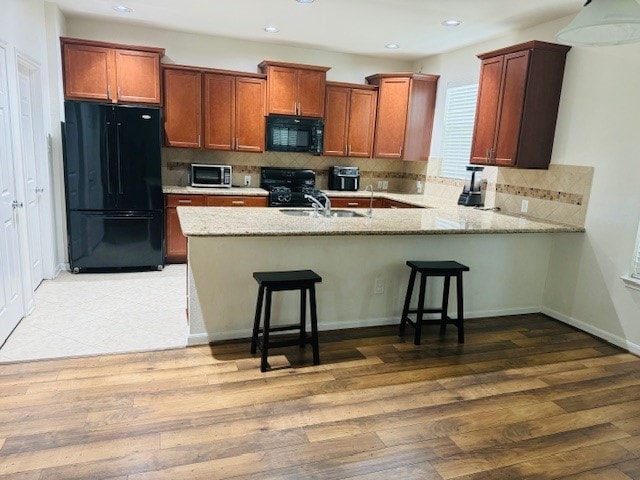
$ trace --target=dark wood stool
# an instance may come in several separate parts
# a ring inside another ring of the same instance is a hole
[[[321,282],[322,278],[311,270],[294,271],[254,272],[253,276],[258,283],[259,287],[250,353],[255,354],[259,346],[261,353],[261,372],[267,371],[270,367],[267,361],[269,347],[289,346],[299,344],[300,348],[304,348],[307,343],[311,343],[313,350],[313,359],[315,366],[320,363],[319,354],[317,320],[315,284]],[[271,310],[272,292],[300,290],[300,324],[294,324],[271,327]],[[285,331],[299,330],[298,338],[274,341],[269,338],[270,332]],[[310,338],[306,332],[306,294],[308,290],[310,300],[311,332]],[[266,292],[266,301],[263,328],[260,327],[263,303]],[[258,337],[262,332],[262,338]]]
[[[464,343],[463,309],[463,291],[462,272],[471,270],[466,266],[454,261],[407,261],[406,264],[411,268],[411,272],[403,309],[400,325],[400,334],[403,335],[407,322],[415,328],[414,345],[420,345],[421,337],[421,327],[425,324],[439,324],[441,335],[445,332],[447,323],[456,325],[458,332],[458,343]],[[428,277],[444,277],[444,288],[441,308],[425,309],[425,291]],[[451,277],[456,277],[457,303],[457,319],[450,318],[447,313]],[[416,309],[409,309],[417,272],[421,273],[418,304]],[[423,320],[424,313],[441,313],[441,320]],[[416,314],[415,321],[411,320],[407,315]]]

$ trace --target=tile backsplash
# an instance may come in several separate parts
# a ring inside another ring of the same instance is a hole
[[[359,167],[361,176],[361,190],[371,183],[376,191],[380,191],[379,182],[387,181],[387,191],[402,193],[418,193],[447,199],[456,202],[464,185],[464,180],[440,177],[441,159],[433,157],[427,162],[380,159],[315,156],[303,153],[273,152],[255,153],[169,148],[163,148],[162,155],[163,184],[184,186],[189,184],[190,163],[228,164],[233,166],[233,186],[242,186],[246,175],[251,175],[251,186],[258,187],[260,182],[260,170],[262,166],[300,168],[310,168],[316,171],[318,188],[327,189],[329,168],[334,165]],[[498,207],[504,213],[537,218],[579,226],[584,226],[588,201],[594,171],[591,167],[551,164],[548,170],[531,170],[486,166],[483,172],[486,207]],[[525,215],[521,212],[522,200],[528,200],[528,209]]]
[[[417,193],[417,181],[424,185],[427,162],[405,162],[398,160],[315,156],[303,153],[275,152],[265,152],[261,154],[238,152],[169,148],[162,148],[162,176],[164,185],[187,185],[189,181],[189,168],[191,163],[226,164],[233,166],[233,177],[232,182],[234,186],[243,186],[245,175],[251,175],[251,186],[259,187],[261,166],[273,167],[310,168],[316,171],[318,188],[327,188],[329,168],[334,165],[359,167],[362,187],[371,184],[378,192],[378,182],[387,181],[387,191]]]
[[[483,179],[486,183],[485,200],[485,207],[497,207],[504,213],[531,217],[579,226],[584,226],[590,190],[594,171],[593,167],[551,164],[547,170],[531,170],[488,166],[483,170]],[[464,185],[464,180],[451,179],[439,177],[441,158],[431,158],[427,170],[426,194],[456,201]],[[523,199],[528,201],[527,213],[521,212]]]

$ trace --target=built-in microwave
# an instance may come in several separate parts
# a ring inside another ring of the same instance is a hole
[[[272,151],[307,152],[317,155],[321,155],[323,151],[323,132],[324,126],[321,119],[308,118],[274,115],[267,116],[266,141],[266,149]]]
[[[229,165],[192,164],[191,164],[191,186],[198,187],[231,187],[232,177],[232,167]]]

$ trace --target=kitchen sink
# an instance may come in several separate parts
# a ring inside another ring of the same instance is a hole
[[[287,215],[294,216],[314,217],[316,212],[310,209],[280,209],[280,213],[281,212]],[[365,215],[351,210],[331,210],[331,217],[340,218],[346,218],[365,217]],[[323,216],[320,212],[317,216]]]

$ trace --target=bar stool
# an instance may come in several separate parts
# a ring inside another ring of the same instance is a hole
[[[255,354],[259,347],[261,351],[261,371],[264,372],[270,369],[267,359],[269,348],[274,347],[289,346],[299,344],[300,348],[304,348],[307,343],[311,343],[313,350],[313,361],[315,366],[320,363],[319,354],[317,320],[315,284],[321,282],[322,278],[311,270],[292,271],[254,272],[253,277],[258,282],[259,287],[250,353]],[[300,290],[300,323],[273,327],[271,325],[271,310],[272,292]],[[284,339],[276,341],[270,340],[270,332],[299,330],[299,338],[289,339]],[[306,332],[306,294],[308,290],[310,301],[311,333],[310,338]],[[266,294],[266,299],[264,317],[264,326],[260,328],[263,303]],[[258,337],[262,332],[262,338]]]
[[[403,335],[407,322],[415,328],[414,345],[420,345],[421,337],[421,327],[425,324],[439,324],[441,335],[445,332],[447,323],[456,325],[458,332],[458,343],[464,343],[463,309],[463,291],[462,272],[470,270],[469,267],[454,261],[407,261],[406,264],[411,268],[411,272],[406,294],[400,325],[400,335]],[[441,308],[425,308],[425,292],[428,277],[444,277],[444,288]],[[451,319],[447,313],[451,277],[456,277],[457,303],[457,319]],[[409,309],[417,272],[421,274],[417,309]],[[423,320],[424,313],[440,313],[442,317],[438,320]],[[416,314],[415,321],[411,320],[407,315]]]

